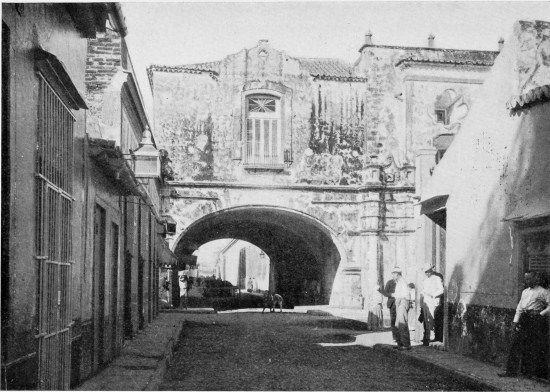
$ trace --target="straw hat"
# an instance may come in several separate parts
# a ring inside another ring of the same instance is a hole
[[[425,272],[429,272],[427,271],[433,270],[434,266],[431,264],[425,264],[423,268],[424,273]]]
[[[392,269],[392,273],[397,273],[401,274],[402,272],[401,268],[397,266],[396,266]]]

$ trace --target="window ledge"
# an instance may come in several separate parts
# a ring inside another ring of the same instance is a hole
[[[283,171],[285,167],[283,163],[279,164],[273,164],[251,163],[244,163],[243,165],[244,169],[248,171],[259,172],[281,172]]]

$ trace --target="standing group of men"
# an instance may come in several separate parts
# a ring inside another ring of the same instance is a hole
[[[403,350],[410,350],[411,348],[408,316],[411,305],[410,291],[410,287],[402,275],[401,269],[396,266],[392,271],[392,278],[386,284],[384,288],[377,287],[378,291],[383,295],[388,297],[387,306],[390,311],[391,326],[393,338],[397,344],[396,349]],[[420,301],[421,309],[419,321],[423,323],[424,328],[423,345],[429,345],[430,341],[443,341],[443,278],[441,274],[437,273],[432,265],[428,265],[423,268],[426,275],[422,285],[422,289]]]
[[[548,339],[549,333],[550,293],[543,281],[544,274],[534,272],[527,272],[524,277],[525,286],[518,304],[512,324],[512,339],[505,372],[498,375],[505,377],[515,377],[520,374],[544,378],[549,376],[548,357],[550,350]],[[443,341],[444,295],[443,276],[435,271],[433,265],[426,265],[423,270],[426,276],[423,281],[420,300],[421,310],[419,320],[424,325],[423,345],[428,345],[433,341]],[[387,304],[390,312],[392,335],[397,344],[395,348],[401,350],[411,350],[411,345],[408,324],[408,312],[411,306],[410,291],[399,267],[395,267],[392,271],[392,279],[388,281],[383,289],[377,286],[377,290],[383,295],[388,297]]]

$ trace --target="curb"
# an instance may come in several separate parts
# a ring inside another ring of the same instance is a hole
[[[306,314],[314,316],[335,316],[331,313],[326,311],[320,310],[307,310]]]
[[[160,313],[172,314],[175,313],[182,313],[203,314],[216,314],[217,312],[215,309],[211,308],[189,308],[185,309],[164,309],[160,310]]]
[[[179,323],[179,327],[175,328],[172,337],[168,341],[165,347],[165,353],[163,357],[159,362],[156,369],[152,375],[149,381],[146,385],[142,390],[151,391],[158,391],[168,367],[172,359],[175,347],[183,331],[184,322],[183,321]]]
[[[170,363],[177,343],[184,330],[184,316],[173,313],[172,315],[165,315],[162,319],[158,318],[147,326],[135,339],[127,342],[122,349],[119,355],[115,358],[104,368],[76,386],[75,390],[158,390]]]
[[[392,346],[384,344],[375,344],[372,349],[379,351],[383,351],[388,354],[397,357],[404,358],[412,364],[421,367],[426,368],[431,371],[456,379],[465,384],[472,389],[488,391],[499,391],[501,389],[473,375],[463,372],[459,370],[451,369],[433,362],[427,361],[417,357],[407,352],[394,350]]]

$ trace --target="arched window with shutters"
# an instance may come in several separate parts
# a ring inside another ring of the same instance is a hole
[[[244,132],[244,166],[252,168],[279,169],[284,168],[283,141],[281,99],[275,95],[263,94],[254,94],[246,96],[245,101],[246,109],[245,113],[246,117],[246,126]]]

